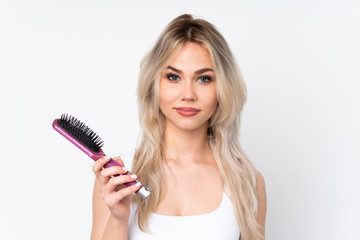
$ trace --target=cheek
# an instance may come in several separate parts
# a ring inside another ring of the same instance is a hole
[[[208,104],[209,102],[209,108],[211,108],[214,112],[218,103],[217,94],[215,89],[213,89],[213,91],[208,95],[209,99]]]
[[[166,101],[166,91],[164,91],[164,86],[163,88],[162,80],[160,81],[159,90],[159,104],[160,108],[163,108],[164,104]]]
[[[174,103],[177,99],[179,94],[179,88],[175,85],[168,84],[166,81],[162,79],[160,82],[159,91],[159,105],[162,106],[167,106],[165,105],[170,104]]]
[[[162,111],[166,110],[174,100],[174,94],[170,91],[167,89],[165,89],[160,86],[159,93],[159,106]]]
[[[167,91],[161,91],[161,88],[160,90],[159,99],[159,103],[160,107],[163,107],[171,101],[170,97],[168,93],[165,92]]]

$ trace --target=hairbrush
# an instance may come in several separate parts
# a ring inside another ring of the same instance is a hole
[[[62,114],[60,119],[55,119],[52,125],[54,129],[79,148],[95,161],[105,156],[105,154],[102,149],[104,143],[98,135],[87,126],[83,123],[74,117],[67,114]],[[151,194],[151,190],[137,180],[123,184],[126,186],[130,186],[139,182],[141,185],[140,189],[135,192],[143,199],[145,199]],[[111,158],[110,161],[104,165],[104,168],[115,166],[122,166],[121,164]],[[131,174],[129,171],[125,174]]]

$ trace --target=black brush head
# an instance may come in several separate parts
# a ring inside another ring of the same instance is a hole
[[[94,152],[99,152],[104,143],[103,142],[99,136],[87,126],[83,123],[74,117],[70,115],[66,114],[62,114],[60,119],[57,121],[58,125],[62,128],[81,143],[89,149]]]

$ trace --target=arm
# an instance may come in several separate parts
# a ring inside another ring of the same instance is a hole
[[[134,178],[126,174],[126,170],[118,166],[103,169],[103,166],[110,160],[106,158],[101,158],[94,163],[93,170],[96,176],[93,194],[93,223],[91,235],[91,240],[109,240],[113,239],[122,240],[126,240],[127,236],[128,220],[130,212],[130,199],[132,194],[141,187],[136,184],[126,188],[123,183],[134,181]],[[120,158],[113,158],[123,164]],[[118,174],[125,174],[115,177],[111,177]]]
[[[93,225],[91,235],[91,240],[110,239],[127,239],[127,226],[128,228],[127,222],[121,222],[111,215],[111,213],[105,202],[101,196],[99,187],[99,183],[96,178],[94,186],[93,199]]]
[[[101,239],[106,226],[106,224],[110,216],[110,211],[106,205],[100,194],[99,183],[97,179],[95,179],[94,187],[93,192],[93,203],[92,201],[93,214],[92,225],[91,240],[96,240]]]
[[[260,232],[264,237],[265,240],[265,222],[266,218],[267,202],[266,194],[265,183],[264,179],[261,173],[259,171],[257,174],[257,190],[258,204],[257,221],[260,226]]]

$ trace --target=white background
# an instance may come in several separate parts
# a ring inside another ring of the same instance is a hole
[[[51,122],[63,113],[72,114],[86,123],[105,140],[104,151],[109,155],[115,156],[134,147],[139,131],[135,93],[140,60],[153,44],[164,27],[179,14],[190,13],[207,20],[217,26],[227,40],[237,59],[248,87],[248,101],[243,114],[241,141],[245,150],[265,177],[268,197],[267,238],[273,240],[305,239],[318,240],[359,239],[360,167],[360,96],[359,70],[360,64],[360,10],[358,1],[304,1],[266,0],[240,1],[69,1],[0,1],[1,146],[0,189],[0,239],[89,239],[91,227],[91,200],[93,180],[92,160],[52,129]]]

